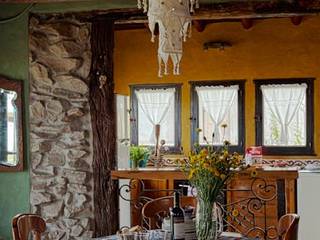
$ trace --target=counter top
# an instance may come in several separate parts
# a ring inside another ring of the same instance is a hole
[[[156,168],[150,167],[145,168],[133,169],[121,169],[115,170],[111,172],[112,179],[142,179],[149,180],[147,179],[153,180],[170,179],[175,180],[182,179],[186,179],[187,177],[186,173],[182,172],[179,168],[172,167]],[[252,167],[242,171],[237,171],[237,174],[244,175],[251,175],[252,171],[257,171],[257,176],[269,177],[276,176],[280,177],[282,176],[286,178],[298,178],[298,173],[299,167],[271,167],[265,166],[262,168],[256,168]]]

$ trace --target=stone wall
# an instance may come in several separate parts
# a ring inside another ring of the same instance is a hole
[[[31,192],[30,199],[33,211],[46,219],[48,232],[45,239],[83,239],[92,235],[93,223],[93,186],[91,165],[92,161],[92,150],[91,127],[88,98],[88,78],[91,62],[90,39],[90,24],[80,22],[74,17],[56,17],[34,16],[30,18],[29,36],[30,54],[30,108],[31,174]]]

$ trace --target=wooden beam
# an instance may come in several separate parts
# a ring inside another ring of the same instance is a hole
[[[95,230],[94,235],[97,237],[115,234],[118,229],[118,196],[117,192],[118,188],[117,183],[111,179],[111,171],[116,168],[116,122],[114,92],[113,67],[114,31],[114,20],[110,18],[97,20],[92,22],[91,42],[92,56],[92,62],[90,74],[89,93],[89,99],[93,139],[93,161],[92,166],[93,170],[94,190],[94,212]]]
[[[253,20],[251,19],[242,19],[241,21],[243,28],[248,30],[249,29],[253,26]]]
[[[195,14],[192,15],[192,20],[203,20],[226,21],[248,19],[282,18],[289,18],[299,16],[313,16],[320,15],[320,1],[308,0],[309,1],[296,0],[291,2],[279,1],[243,1],[239,2],[235,1],[219,3],[215,3],[208,5],[204,4],[200,4],[200,9],[196,9]],[[83,18],[84,20],[96,18],[105,15],[109,15],[113,17],[115,21],[115,24],[140,24],[147,23],[147,16],[143,11],[134,7],[135,8],[123,8],[103,10],[98,10],[76,13],[78,17]],[[56,15],[57,14],[45,14],[45,16]],[[21,1],[27,1],[25,0],[12,0],[16,2]],[[75,13],[69,12],[71,13],[63,13],[66,15]],[[2,2],[8,0],[0,0]],[[302,2],[300,4],[296,1]]]
[[[88,0],[0,0],[0,3],[53,3],[70,2],[84,2]]]
[[[296,26],[300,25],[303,20],[303,16],[293,16],[295,17],[291,17],[291,20],[292,24],[296,25]]]
[[[195,14],[191,15],[193,20],[231,20],[254,19],[277,18],[289,18],[299,16],[315,16],[320,14],[320,1],[311,1],[306,4],[302,6],[299,4],[280,1],[266,1],[260,2],[252,1],[248,2],[242,1],[244,2],[237,2],[215,3],[208,6],[200,3],[200,9],[196,9]],[[138,16],[133,16],[126,18],[120,18],[116,19],[116,24],[125,22],[128,23],[140,23],[147,22],[147,17],[143,13]],[[137,14],[137,9],[128,10],[128,12],[134,13],[135,11]]]

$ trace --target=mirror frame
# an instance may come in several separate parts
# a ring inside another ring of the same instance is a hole
[[[19,153],[19,160],[16,166],[9,166],[1,165],[0,163],[0,172],[16,172],[23,171],[24,155],[24,124],[23,126],[24,118],[23,120],[24,115],[22,103],[23,95],[23,82],[21,81],[16,80],[12,80],[0,75],[0,88],[6,89],[7,90],[14,91],[18,94],[17,95],[16,101],[15,101],[18,113],[18,146],[19,146],[17,150]]]

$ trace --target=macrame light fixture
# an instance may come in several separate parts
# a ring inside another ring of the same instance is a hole
[[[158,74],[160,78],[164,74],[168,74],[168,62],[170,57],[173,65],[173,75],[180,75],[180,63],[182,56],[182,42],[187,40],[187,36],[191,37],[191,17],[190,13],[194,12],[194,8],[199,8],[198,0],[138,0],[138,7],[139,9],[143,8],[144,12],[148,14],[148,22],[149,28],[152,34],[151,41],[154,42],[155,38],[155,33],[154,33],[156,24],[158,24],[159,30],[159,36],[158,59],[159,69]]]

